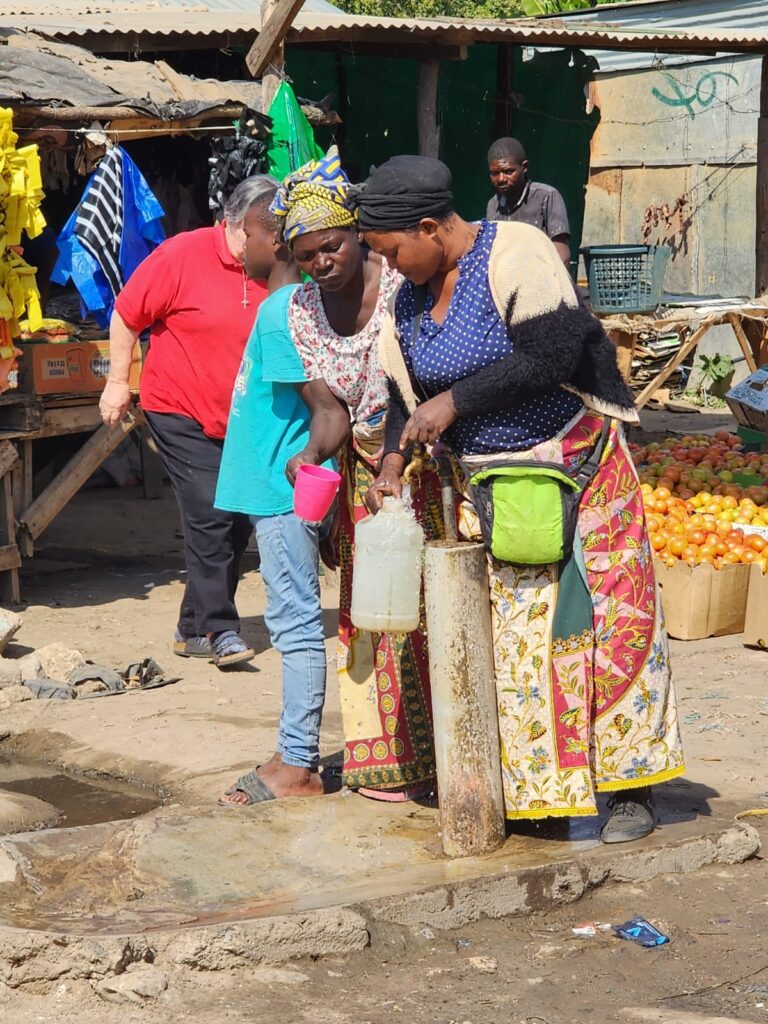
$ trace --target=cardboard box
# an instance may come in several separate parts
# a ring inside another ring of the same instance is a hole
[[[744,645],[768,649],[768,574],[764,574],[759,566],[753,565],[750,572],[749,585],[743,641]]]
[[[748,377],[726,393],[725,399],[734,417],[740,425],[764,432],[768,431],[768,364],[761,367]]]
[[[671,637],[683,640],[692,640],[740,633],[744,631],[751,565],[742,564],[727,565],[718,570],[706,563],[692,567],[681,561],[671,568],[654,558],[655,571],[660,588],[667,631]]]
[[[107,340],[93,342],[75,341],[60,343],[23,343],[16,376],[16,389],[19,393],[43,395],[83,393],[89,394],[101,392],[110,370],[109,345]],[[132,390],[137,392],[141,370],[140,346],[136,347],[130,370],[129,381]]]

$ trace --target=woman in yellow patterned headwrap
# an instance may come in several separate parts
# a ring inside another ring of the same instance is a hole
[[[362,497],[375,476],[383,440],[384,420],[388,398],[386,380],[378,360],[378,337],[386,306],[401,279],[384,260],[360,244],[349,202],[350,183],[340,166],[338,154],[333,148],[323,160],[308,164],[284,180],[272,207],[280,225],[280,232],[301,270],[312,280],[295,291],[288,308],[289,337],[302,359],[307,380],[346,406],[352,422],[352,438],[339,456],[343,479],[338,520],[331,542],[325,545],[324,561],[341,569],[339,649],[339,675],[345,742],[344,783],[368,796],[398,800],[421,794],[432,786],[434,764],[429,715],[427,659],[423,633],[417,631],[403,638],[356,632],[349,619],[355,523],[366,515]],[[291,478],[301,464],[319,462],[318,441],[324,431],[321,412],[313,416],[310,445],[287,464]],[[418,493],[420,519],[439,525],[439,485],[435,478],[434,487],[422,486]],[[434,506],[435,515],[428,515],[427,505]]]
[[[298,236],[330,228],[352,228],[357,220],[347,203],[350,183],[342,169],[336,146],[331,148],[323,159],[309,162],[285,179],[279,189],[272,206],[272,210],[278,220],[282,240],[291,245]]]

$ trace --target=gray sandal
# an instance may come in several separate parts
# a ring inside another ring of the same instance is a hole
[[[219,799],[218,803],[223,806],[231,807],[250,806],[258,803],[276,799],[275,795],[258,774],[257,769],[254,769],[237,779],[234,785],[225,791],[225,796],[231,796],[239,792],[243,793],[248,799],[248,804],[235,804]]]

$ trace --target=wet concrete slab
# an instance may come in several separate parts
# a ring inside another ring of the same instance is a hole
[[[342,793],[318,799],[276,801],[245,809],[218,808],[210,813],[192,814],[178,807],[163,807],[134,820],[24,834],[0,841],[0,926],[76,936],[144,934],[170,929],[199,928],[310,913],[328,908],[355,907],[370,922],[451,927],[482,916],[529,913],[550,903],[574,900],[590,887],[610,881],[641,881],[665,871],[690,871],[714,862],[735,863],[755,854],[760,847],[756,832],[733,821],[739,807],[718,801],[712,814],[705,814],[695,788],[683,784],[669,790],[660,812],[662,825],[651,838],[618,848],[600,845],[598,819],[578,819],[567,834],[555,836],[560,824],[509,836],[503,848],[488,857],[448,860],[441,852],[439,811],[411,804],[385,805]]]

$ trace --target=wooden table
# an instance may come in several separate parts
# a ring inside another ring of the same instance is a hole
[[[15,602],[20,600],[19,569],[23,558],[33,557],[35,542],[79,489],[132,431],[144,423],[134,399],[121,424],[115,430],[103,426],[98,407],[99,395],[58,396],[47,398],[7,392],[0,396],[0,600]],[[33,495],[33,445],[36,440],[92,431],[90,437],[38,496]],[[148,458],[145,438],[142,447],[142,459],[145,469],[145,497],[158,497],[163,485],[157,462]]]
[[[745,303],[718,307],[691,307],[668,310],[660,316],[638,315],[613,315],[600,317],[607,332],[617,346],[617,356],[622,373],[628,378],[639,335],[644,333],[659,334],[678,333],[681,344],[654,378],[649,382],[636,399],[637,408],[642,408],[686,358],[692,354],[708,331],[716,325],[730,325],[751,374],[768,358],[768,307],[758,303]]]

